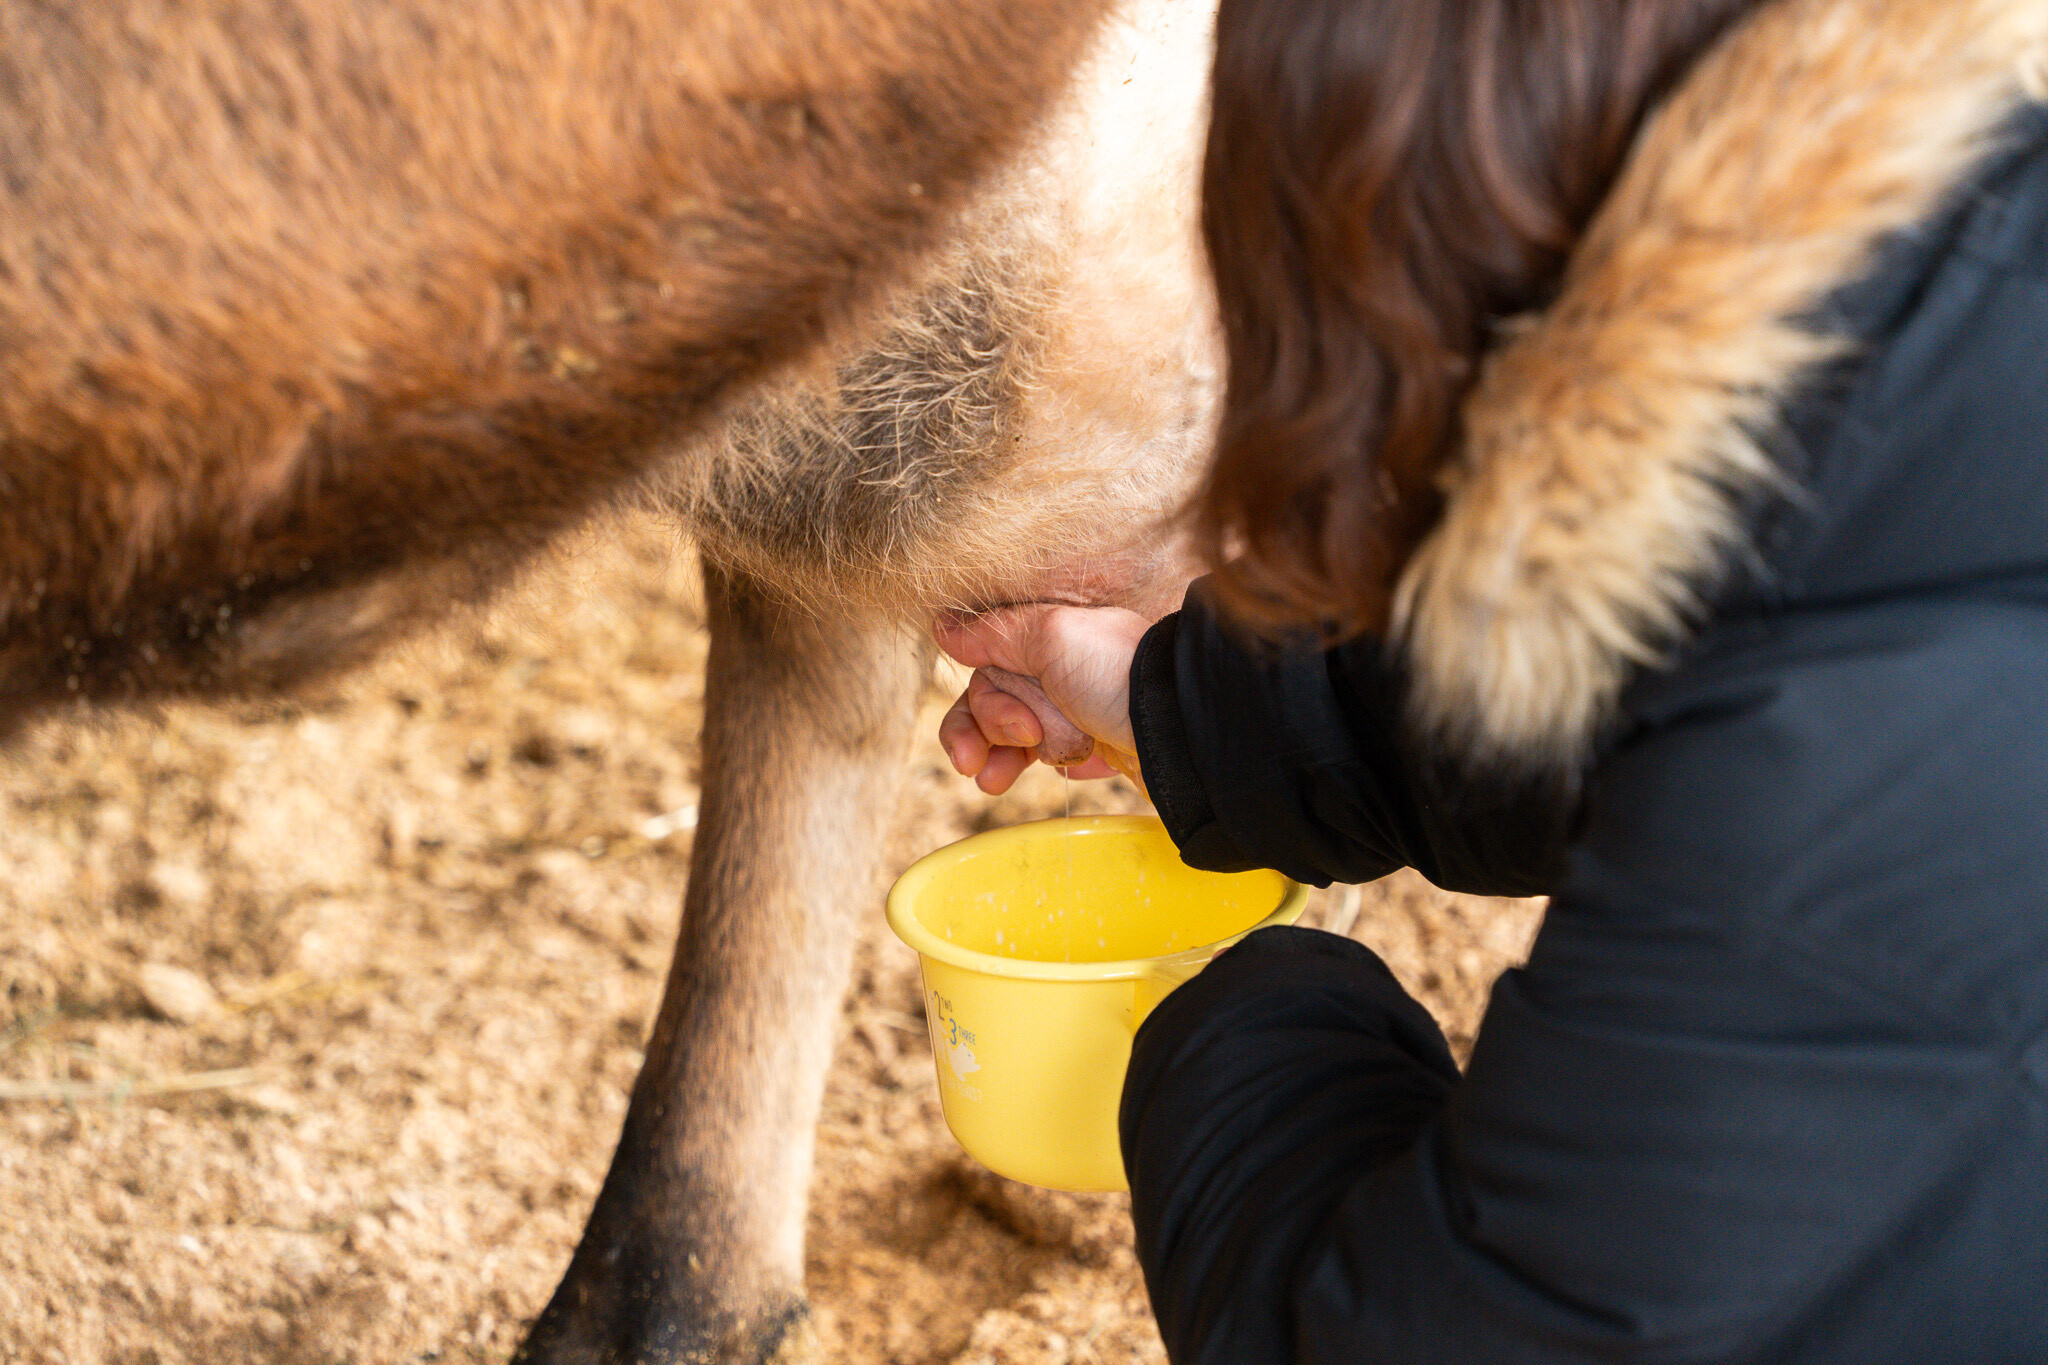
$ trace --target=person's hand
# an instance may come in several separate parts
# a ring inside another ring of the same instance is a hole
[[[1031,762],[1042,757],[1059,763],[1073,777],[1104,777],[1119,772],[1141,784],[1129,711],[1129,673],[1138,643],[1151,624],[1143,615],[1117,608],[1086,608],[1040,604],[1004,608],[973,617],[943,617],[935,624],[934,637],[949,656],[977,671],[940,725],[940,741],[955,769],[992,795],[1006,791]],[[1041,716],[1029,697],[1034,679],[1054,714]],[[1086,760],[1076,761],[1073,754],[1087,739],[1094,742]],[[1077,743],[1067,739],[1074,728],[1082,732]]]

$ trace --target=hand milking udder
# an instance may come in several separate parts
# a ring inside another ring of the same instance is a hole
[[[991,795],[1006,791],[1032,761],[1043,761],[1081,779],[1122,774],[1141,784],[1131,733],[1128,682],[1130,662],[1150,622],[1144,615],[1118,607],[1083,607],[1040,602],[1007,606],[971,616],[945,615],[934,623],[934,638],[953,659],[977,670],[940,725],[940,739],[954,767]]]

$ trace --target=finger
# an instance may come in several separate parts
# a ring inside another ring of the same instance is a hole
[[[980,773],[986,764],[992,747],[970,708],[969,693],[963,690],[941,721],[939,728],[939,741],[953,767],[960,775],[972,777]]]
[[[1118,771],[1104,756],[1102,749],[1099,745],[1095,753],[1080,763],[1063,766],[1059,769],[1066,777],[1077,780],[1101,779],[1118,775]]]
[[[1040,717],[1027,701],[1003,689],[996,680],[979,670],[971,677],[966,695],[970,710],[990,743],[1025,748],[1035,747],[1041,743],[1045,733]]]
[[[998,746],[991,751],[987,762],[976,776],[977,786],[988,795],[1000,795],[1008,790],[1022,773],[1034,760],[1034,750],[1007,746]]]

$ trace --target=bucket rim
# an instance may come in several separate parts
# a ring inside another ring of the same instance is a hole
[[[1272,870],[1264,871],[1279,881],[1281,892],[1277,905],[1259,920],[1234,934],[1164,955],[1090,962],[1049,962],[1000,956],[965,947],[937,936],[916,917],[911,908],[921,891],[960,858],[960,850],[971,844],[983,850],[1046,833],[1046,826],[1065,826],[1064,837],[1098,833],[1153,831],[1163,834],[1163,823],[1154,815],[1107,814],[1047,818],[980,832],[935,849],[917,860],[891,886],[884,911],[891,930],[920,956],[952,967],[991,976],[1043,981],[1102,982],[1136,980],[1206,960],[1258,929],[1295,922],[1305,909],[1309,888]],[[1220,876],[1253,875],[1216,873]]]

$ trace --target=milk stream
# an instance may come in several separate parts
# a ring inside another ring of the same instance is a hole
[[[1065,868],[1056,899],[1055,912],[1060,916],[1063,927],[1064,961],[1075,961],[1072,942],[1073,922],[1068,912],[1074,908],[1072,892],[1073,878],[1073,853],[1071,839],[1065,841]],[[1066,769],[1061,769],[1065,818],[1072,818],[1073,781]]]

